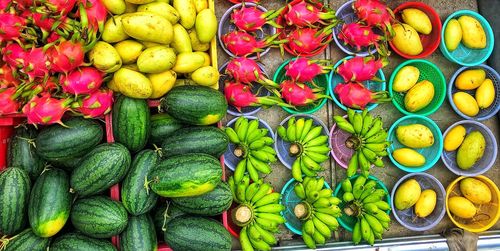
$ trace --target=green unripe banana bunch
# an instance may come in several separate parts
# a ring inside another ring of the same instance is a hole
[[[332,234],[339,226],[339,224],[336,218],[341,216],[341,210],[337,205],[342,201],[333,195],[333,190],[324,187],[324,178],[305,177],[303,181],[295,183],[294,192],[302,201],[294,208],[294,215],[303,222],[302,229],[302,234],[304,242],[310,249],[315,249],[317,244],[322,245],[331,238]]]
[[[347,177],[341,184],[341,188],[343,193],[344,209],[344,213],[349,216],[356,217],[356,222],[353,228],[353,234],[352,236],[354,244],[358,244],[364,239],[368,244],[373,245],[376,239],[382,240],[382,233],[389,228],[390,222],[390,217],[388,211],[392,207],[384,200],[388,193],[383,189],[377,187],[377,182],[371,179],[367,179],[360,174],[353,183]]]
[[[291,117],[287,123],[287,127],[280,125],[277,130],[278,135],[286,142],[290,142],[289,153],[296,158],[292,166],[292,177],[298,181],[302,181],[302,176],[316,177],[318,172],[325,170],[320,164],[329,159],[329,154],[330,150],[328,136],[323,134],[323,127],[320,125],[314,125],[314,119],[308,119]]]
[[[391,144],[391,142],[387,141],[388,132],[384,129],[381,117],[374,117],[369,113],[367,109],[357,113],[353,110],[348,108],[347,113],[347,119],[341,116],[336,115],[333,118],[339,128],[351,134],[351,136],[346,140],[345,145],[355,151],[349,162],[347,170],[347,177],[353,176],[359,168],[363,176],[368,177],[370,170],[369,170],[372,164],[378,167],[385,167],[382,158],[388,154],[387,149]]]
[[[285,210],[285,206],[279,204],[280,194],[273,191],[271,184],[264,182],[260,179],[250,184],[251,178],[247,175],[243,175],[242,179],[237,183],[233,175],[227,181],[233,195],[233,199],[239,206],[232,210],[232,219],[235,224],[242,227],[240,234],[240,242],[243,250],[271,250],[271,246],[276,245],[278,241],[274,235],[278,230],[279,225],[285,223],[285,219],[280,214],[281,211]]]
[[[267,136],[269,130],[265,128],[259,128],[259,120],[255,119],[249,120],[244,117],[239,117],[234,124],[234,128],[226,127],[225,131],[229,139],[236,147],[233,153],[237,158],[242,158],[236,166],[234,172],[234,178],[236,182],[240,181],[247,171],[251,178],[255,182],[259,180],[259,173],[270,174],[272,171],[270,164],[277,161],[276,153],[272,146],[275,142],[272,138]]]

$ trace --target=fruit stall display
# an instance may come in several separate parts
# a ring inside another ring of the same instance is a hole
[[[301,245],[314,249],[342,240],[346,246],[382,243],[382,239],[424,233],[437,233],[454,225],[476,233],[500,228],[498,144],[499,74],[482,62],[490,56],[494,41],[491,27],[479,13],[463,10],[453,13],[443,24],[433,7],[419,2],[386,3],[375,0],[357,0],[349,2],[303,0],[262,2],[257,5],[221,0],[65,0],[31,1],[0,1],[0,209],[0,250],[185,250],[269,250],[274,246]],[[332,41],[352,55],[347,57]],[[453,62],[465,65],[460,70]],[[438,46],[445,57],[436,52]]]

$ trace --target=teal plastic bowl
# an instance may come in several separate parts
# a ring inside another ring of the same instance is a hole
[[[392,102],[397,109],[402,113],[406,115],[412,115],[414,114],[418,115],[427,116],[437,111],[441,106],[445,99],[447,91],[447,85],[446,80],[441,70],[434,64],[429,61],[421,59],[416,59],[412,60],[408,60],[400,64],[393,72],[390,78],[389,83],[389,92],[392,98]],[[427,80],[431,82],[434,86],[434,96],[431,102],[427,106],[420,110],[413,113],[406,110],[404,105],[404,101],[405,93],[394,92],[392,87],[396,75],[403,67],[408,65],[414,66],[419,69],[420,74],[417,83],[423,80]]]
[[[282,109],[291,114],[299,114],[301,113],[310,114],[314,113],[322,108],[327,102],[327,98],[323,98],[319,103],[300,107],[296,107],[295,109],[291,108],[282,107]],[[285,67],[291,60],[295,60],[296,58],[291,59],[287,60],[280,65],[276,71],[273,77],[273,81],[279,84],[283,81],[288,78],[285,74]],[[321,74],[314,79],[314,83],[318,86],[324,88],[324,94],[327,95],[330,91],[330,86],[328,83],[328,78],[327,74]],[[310,88],[316,88],[310,83],[306,83]]]
[[[452,62],[465,66],[475,66],[485,62],[490,56],[493,50],[495,44],[493,31],[490,25],[486,19],[482,16],[476,12],[469,10],[460,10],[453,13],[445,20],[441,33],[442,38],[439,47],[445,58]],[[462,15],[467,15],[472,17],[478,20],[481,24],[486,34],[486,47],[483,49],[472,49],[465,47],[461,42],[455,50],[451,52],[446,48],[444,36],[446,27],[448,23],[451,19],[457,19]]]
[[[295,216],[294,211],[295,206],[301,202],[301,199],[295,194],[294,189],[295,184],[299,182],[292,178],[286,183],[281,192],[280,204],[285,205],[286,209],[280,213],[286,220],[285,225],[290,231],[298,235],[302,235],[302,230],[301,232],[303,222]],[[325,184],[324,188],[331,188],[325,180],[324,184]]]
[[[350,232],[352,232],[355,224],[357,220],[356,217],[346,215],[343,211],[344,207],[345,207],[345,203],[342,201],[338,206],[342,209],[342,213],[341,217],[337,218],[338,221],[342,227]],[[369,175],[367,180],[373,180],[377,182],[376,188],[379,189],[384,189],[387,195],[386,196],[385,201],[390,204],[391,204],[390,194],[387,188],[383,183],[383,182],[376,178],[375,176]],[[334,194],[335,197],[342,198],[344,193],[341,188],[341,182],[339,182],[336,187]],[[350,178],[351,182],[354,183],[354,182],[359,175],[358,173]],[[390,210],[385,211],[388,215],[390,214]]]
[[[347,111],[347,107],[340,103],[339,99],[337,97],[334,92],[335,87],[339,84],[344,82],[343,78],[335,72],[336,68],[345,60],[353,58],[353,56],[349,56],[340,60],[335,64],[333,69],[329,75],[329,94],[333,99],[336,105],[345,111]],[[386,91],[386,78],[381,68],[376,75],[376,76],[383,81],[362,81],[363,85],[368,89],[372,91]],[[379,105],[376,103],[371,103],[366,106],[366,110],[370,111],[372,110]],[[354,109],[358,111],[358,109]]]
[[[392,142],[388,149],[389,153],[389,157],[392,163],[400,169],[407,172],[412,173],[419,172],[423,172],[431,168],[439,159],[441,155],[443,148],[443,137],[441,132],[439,128],[435,122],[428,118],[423,116],[415,115],[409,115],[401,118],[394,123],[391,127],[388,133],[388,141]],[[432,146],[425,148],[413,149],[425,157],[426,161],[423,166],[417,167],[409,167],[402,165],[395,160],[392,156],[393,150],[401,148],[406,147],[397,140],[396,133],[396,129],[398,126],[409,125],[412,124],[421,124],[429,128],[433,134],[434,138],[434,143]]]

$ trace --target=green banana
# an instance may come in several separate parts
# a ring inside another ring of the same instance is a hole
[[[271,248],[265,241],[261,240],[255,240],[251,238],[249,238],[252,245],[255,249],[265,251],[270,251],[271,249]]]
[[[323,129],[323,127],[321,126],[314,126],[307,134],[302,141],[303,142],[305,143],[308,142],[313,139],[317,137],[322,133]]]
[[[341,184],[341,187],[344,192],[352,192],[352,184],[349,178],[345,178]]]
[[[317,191],[313,191],[309,190],[306,194],[306,200],[311,203],[314,203],[319,197],[319,192]]]
[[[297,196],[298,197],[303,200],[307,198],[306,197],[304,187],[302,183],[298,182],[297,182],[294,187],[294,191]]]
[[[304,156],[301,156],[303,162],[306,166],[309,169],[314,171],[318,171],[322,170],[322,168],[318,163],[313,160],[307,155],[302,155]]]
[[[382,225],[381,224],[378,219],[373,216],[369,214],[365,214],[364,217],[370,226],[373,231],[374,232],[379,233],[383,233],[384,230]]]
[[[262,239],[260,232],[254,227],[252,226],[255,224],[251,224],[247,226],[247,231],[249,238],[254,240],[259,241]]]
[[[259,224],[255,224],[254,222],[254,226],[259,232],[260,233],[263,240],[270,245],[275,245],[277,244],[277,240],[273,234],[266,230],[260,227]]]
[[[327,208],[331,206],[331,204],[327,198],[318,198],[313,204],[314,207],[319,208]]]
[[[387,142],[382,142],[380,143],[372,143],[364,144],[364,146],[363,147],[373,151],[374,152],[380,152],[385,150],[390,144]]]
[[[320,154],[326,154],[330,152],[331,151],[330,147],[326,144],[322,144],[324,145],[312,146],[307,146],[307,144],[304,148],[304,151],[309,152],[314,152]]]
[[[253,142],[258,140],[262,138],[268,134],[268,130],[266,129],[256,129],[258,130],[254,130],[251,134],[247,136],[247,142]]]
[[[284,218],[280,215],[279,214],[265,213],[255,213],[256,217],[259,218],[275,222],[279,224],[283,224],[286,222]]]
[[[322,163],[326,161],[327,160],[329,160],[329,156],[328,155],[320,154],[313,152],[304,152],[304,154],[308,156],[313,160],[318,163]]]
[[[241,229],[240,234],[240,238],[239,238],[241,246],[243,251],[253,251],[254,249],[250,241],[250,240],[249,236],[248,238],[247,227],[245,227]]]
[[[308,234],[303,232],[303,233],[302,237],[304,242],[308,248],[312,249],[316,249],[316,245],[315,241],[312,236]]]
[[[324,245],[326,243],[326,239],[325,236],[322,235],[319,231],[315,231],[313,235],[312,234],[314,241],[317,243],[315,244]]]
[[[352,237],[353,243],[356,245],[360,243],[362,238],[361,229],[361,225],[360,227],[361,222],[359,219],[355,224],[353,228]]]
[[[305,186],[305,189],[306,193],[310,191],[316,191],[316,185],[318,180],[315,178],[313,178],[309,180]]]
[[[261,150],[273,155],[276,155],[276,151],[270,146],[265,146],[260,149],[258,150]]]
[[[389,215],[385,212],[379,210],[376,214],[370,214],[373,216],[378,219],[381,223],[385,222],[389,223],[391,220]]]
[[[308,168],[303,161],[303,159],[304,158],[300,157],[297,159],[300,160],[300,164],[301,172],[305,175],[311,177],[315,177],[317,176],[317,172]]]
[[[229,127],[226,127],[225,130],[226,135],[227,135],[229,140],[233,143],[235,144],[239,144],[240,142],[238,135],[236,133],[233,128]]]
[[[336,218],[328,214],[320,213],[321,212],[317,212],[313,215],[316,217],[325,224],[329,227],[329,229],[333,231],[337,229],[339,225],[339,224]]]
[[[330,238],[332,234],[331,230],[330,229],[326,224],[321,221],[315,216],[313,214],[312,218],[315,228],[320,234],[327,238]]]
[[[257,192],[260,187],[259,183],[254,182],[247,187],[245,191],[245,199],[248,201],[250,201]]]
[[[266,145],[266,142],[264,140],[260,139],[255,141],[254,141],[249,144],[249,148],[252,150],[256,150],[261,148]]]
[[[301,158],[299,157],[293,162],[292,167],[292,177],[296,180],[300,182],[304,179],[302,179],[301,162]]]
[[[367,133],[372,125],[373,119],[373,117],[369,114],[367,114],[363,119],[363,123],[362,128],[360,134],[362,136]]]
[[[385,201],[381,200],[373,203],[379,208],[377,209],[379,209],[383,211],[390,210],[391,208],[391,206]]]
[[[298,142],[299,141],[303,132],[304,126],[305,126],[305,122],[304,118],[298,118],[300,119],[296,120],[296,127],[295,138]]]
[[[379,221],[385,230],[388,230],[390,226],[389,223],[389,221],[380,221],[379,219]]]
[[[363,206],[364,211],[365,211],[370,214],[378,213],[379,210],[377,206],[373,203],[364,203]]]
[[[362,176],[358,176],[353,185],[353,194],[355,198],[355,199],[359,199],[360,196],[363,191],[364,185],[366,181],[366,178]]]
[[[370,236],[371,229],[370,226],[364,217],[362,217],[360,218],[361,234],[363,239],[367,241],[369,240]]]
[[[314,121],[312,120],[314,119],[309,119],[305,121],[304,127],[302,132],[301,135],[301,136],[299,140],[298,138],[299,142],[303,142],[304,139],[311,129]]]
[[[296,140],[296,124],[294,124],[290,125],[287,129],[287,137],[290,143],[291,142],[295,142]]]
[[[339,115],[335,116],[334,115],[334,119],[336,123],[336,126],[340,128],[340,129],[349,133],[354,134],[355,132],[353,125],[346,120],[346,119],[341,116],[337,116]]]
[[[255,194],[250,201],[253,205],[254,203],[260,200],[270,192],[272,191],[272,187],[271,185],[267,183],[263,183],[259,188],[257,192]]]
[[[330,197],[328,198],[331,204],[335,206],[340,204],[342,202],[339,198],[335,197]]]
[[[240,118],[239,116],[237,120],[236,120],[234,128],[236,132],[240,131],[241,129],[241,124],[244,123],[245,119],[248,124],[248,119],[245,117],[241,116]]]
[[[279,224],[273,221],[271,221],[261,218],[256,217],[255,220],[256,223],[262,228],[268,231],[273,232],[277,232],[278,230],[278,226]]]
[[[241,160],[240,161],[237,165],[235,169],[234,174],[233,173],[235,183],[239,183],[242,179],[247,168],[246,169],[246,164],[247,160],[245,159]]]
[[[277,214],[286,209],[285,206],[284,206],[280,204],[270,204],[262,206],[256,208],[255,211],[255,212],[262,213],[266,213]]]
[[[236,187],[236,197],[239,201],[244,202],[246,202],[247,201],[245,196],[246,188],[245,184],[241,183],[239,183]]]
[[[354,196],[353,193],[349,192],[345,192],[343,195],[343,199],[345,202],[349,202],[354,200]]]
[[[257,171],[262,173],[265,174],[269,174],[272,172],[272,168],[266,163],[259,160],[255,158],[250,155],[248,159],[249,159],[252,164],[252,165]]]
[[[361,201],[364,203],[368,203],[380,201],[386,194],[385,190],[381,189],[377,189],[374,191],[368,196],[364,199]]]
[[[280,137],[285,141],[289,141],[288,137],[287,136],[287,130],[283,125],[279,125],[277,131],[277,132],[279,136]]]
[[[232,195],[233,199],[237,200],[236,193],[236,186],[233,176],[231,176],[228,178],[228,182],[227,182],[230,188]],[[238,201],[239,203],[239,200]]]
[[[310,219],[306,221],[303,225],[303,232],[304,232],[310,235],[313,235],[315,231],[315,229],[312,219]]]
[[[323,176],[322,176],[317,179],[316,180],[316,184],[314,189],[319,192],[320,191],[321,191],[324,186],[325,181]]]
[[[235,126],[235,130],[240,140],[240,142],[244,142],[246,138],[247,128],[248,130],[248,123],[249,125],[248,119],[244,118],[245,119],[242,119],[238,127],[238,122]],[[238,120],[240,120],[239,118]]]
[[[370,163],[362,152],[359,152],[358,155],[358,160],[359,166],[361,170],[364,170],[368,171],[370,168]]]
[[[250,155],[256,159],[257,159],[264,162],[270,162],[269,155],[265,152],[262,150],[251,150],[250,153]]]
[[[258,129],[259,125],[259,119],[251,119],[253,120],[249,121],[246,134],[245,135],[244,141],[247,142],[248,142],[248,136]]]
[[[374,191],[377,184],[375,180],[368,180],[370,181],[366,182],[363,188],[364,190],[360,197],[361,201],[362,200],[372,193]]]
[[[384,165],[383,161],[381,157],[380,157],[376,159],[373,163],[375,166],[380,167],[384,167]]]
[[[325,135],[321,135],[307,142],[305,142],[304,146],[306,147],[310,147],[319,146],[323,145],[328,142],[329,137]]]
[[[319,192],[319,197],[326,198],[332,197],[333,191],[330,189],[325,189],[327,188],[323,189],[320,191]]]
[[[365,140],[363,141],[366,143],[378,143],[386,141],[388,134],[385,130],[381,130],[376,134]]]
[[[256,207],[257,208],[265,205],[278,203],[281,195],[280,194],[280,193],[273,192],[264,196],[264,197],[254,203],[254,207]]]
[[[368,244],[370,244],[372,247],[374,244],[375,239],[373,230],[370,228],[370,234],[368,239],[366,240]]]
[[[374,135],[380,131],[381,130],[382,130],[383,123],[381,118],[379,117],[378,117],[373,120],[371,128],[363,135],[363,138],[366,139]]]
[[[321,213],[330,215],[336,217],[342,213],[340,208],[338,206],[332,205],[332,206],[324,208],[316,208],[314,209],[314,213],[318,212]]]
[[[296,120],[296,118],[295,117],[291,117],[287,122],[287,127],[289,127],[294,124],[295,124]]]
[[[361,150],[362,152],[365,156],[367,160],[371,163],[373,163],[377,157],[378,157],[376,153],[369,149],[364,147],[362,147]]]
[[[259,175],[257,170],[253,165],[252,163],[248,158],[246,162],[246,167],[249,175],[251,179],[255,182],[259,180]]]
[[[377,156],[382,157],[388,156],[388,153],[386,148],[385,150],[377,152],[375,152]]]
[[[347,114],[349,122],[352,124],[354,123],[354,116],[356,113],[356,111],[350,108],[347,109]]]
[[[358,167],[358,153],[356,150],[351,157],[350,161],[349,161],[347,169],[346,174],[348,178],[351,177],[356,174]]]
[[[355,134],[359,135],[361,131],[362,127],[362,115],[360,113],[356,113],[354,116],[354,122],[352,123],[354,130]]]

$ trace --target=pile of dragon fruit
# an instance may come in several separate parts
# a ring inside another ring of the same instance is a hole
[[[44,124],[61,123],[61,118],[67,111],[87,117],[99,117],[110,111],[113,100],[113,92],[100,87],[105,79],[105,74],[85,62],[85,55],[96,43],[106,21],[107,11],[104,5],[98,0],[0,0],[0,46],[1,50],[0,67],[0,115],[17,114],[21,111],[27,118],[29,124]]]

